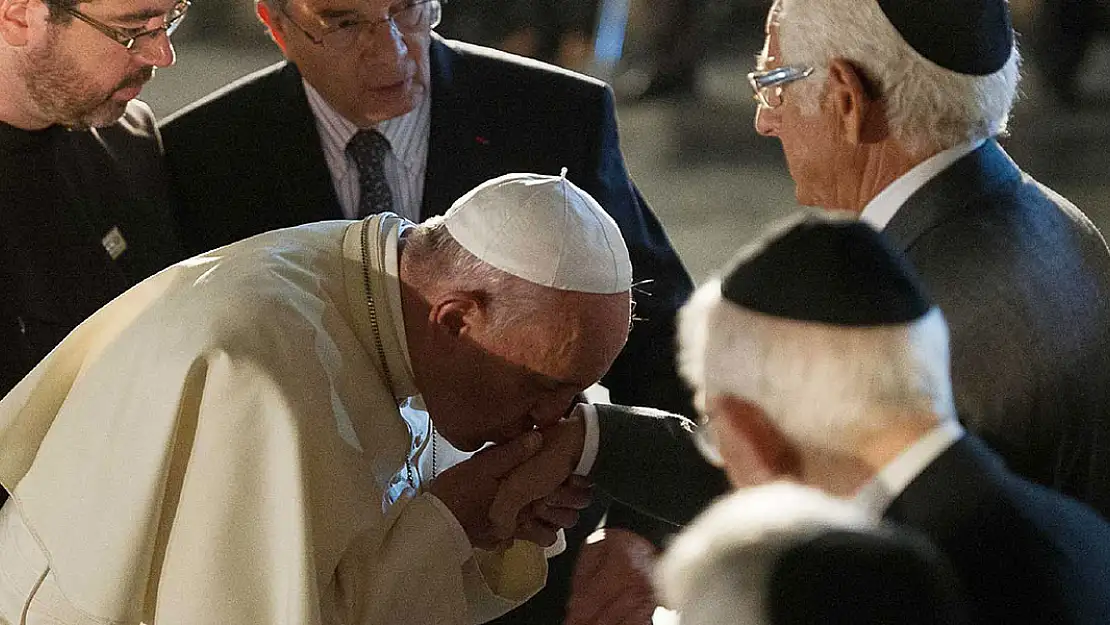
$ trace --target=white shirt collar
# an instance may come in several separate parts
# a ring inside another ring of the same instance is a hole
[[[907,200],[930,180],[960,159],[983,145],[985,139],[958,145],[938,153],[919,164],[887,186],[867,204],[859,218],[881,232]]]
[[[347,145],[359,128],[340,113],[308,82],[302,78],[310,108],[316,120],[321,139],[325,144],[325,155],[329,161],[329,166],[335,165],[340,170],[347,168],[345,149]],[[423,95],[413,110],[403,115],[380,122],[375,127],[389,142],[391,150],[408,169],[418,168],[421,164],[417,162],[421,155],[418,142],[408,140],[409,133],[413,132],[413,125],[419,122],[425,123],[430,119],[427,113],[431,102],[430,95],[426,89]],[[338,159],[344,159],[340,162],[331,163]]]
[[[897,457],[882,468],[869,483],[860,489],[854,497],[854,502],[880,519],[892,502],[934,461],[964,435],[963,427],[956,420],[946,420],[900,453]]]

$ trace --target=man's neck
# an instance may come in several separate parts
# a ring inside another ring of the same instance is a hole
[[[833,454],[822,452],[804,454],[802,462],[802,477],[805,482],[837,496],[852,497],[865,485],[875,478],[883,469],[935,428],[937,424],[928,420],[912,421],[908,420],[898,427],[888,427],[860,442],[852,454]]]
[[[51,120],[45,119],[30,102],[22,79],[15,70],[13,66],[14,59],[9,55],[10,50],[0,55],[0,85],[5,85],[0,94],[0,122],[16,128],[29,131],[41,130],[54,125]]]
[[[850,210],[858,215],[862,212],[869,202],[895,181],[932,155],[932,153],[919,156],[912,155],[897,141],[890,136],[880,141],[864,146],[857,175],[857,184],[855,196],[850,203]]]

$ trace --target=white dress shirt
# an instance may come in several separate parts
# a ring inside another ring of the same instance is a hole
[[[386,155],[384,166],[385,176],[393,197],[393,212],[415,223],[419,222],[427,160],[430,131],[430,95],[426,92],[413,110],[404,115],[381,122],[375,127],[389,142],[390,148]],[[347,144],[360,128],[340,114],[307,81],[303,81],[307,97],[321,139],[321,143],[339,203],[345,217],[357,220],[360,195],[359,178],[356,162],[346,153]]]
[[[929,181],[961,158],[979,148],[986,140],[980,140],[959,145],[940,152],[919,164],[887,186],[867,204],[860,215],[860,219],[880,231],[884,229],[900,208],[909,198]]]
[[[946,420],[940,424],[905,450],[880,470],[872,480],[857,492],[854,502],[876,518],[881,518],[894,500],[934,461],[964,435],[963,427],[955,420]]]

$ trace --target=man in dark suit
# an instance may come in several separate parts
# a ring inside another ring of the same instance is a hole
[[[603,381],[615,401],[688,412],[688,395],[673,369],[674,314],[693,286],[659,223],[629,179],[620,151],[611,90],[599,81],[539,63],[439,37],[430,31],[439,18],[439,0],[397,2],[370,0],[353,9],[330,0],[274,0],[257,3],[258,13],[289,61],[258,72],[169,117],[162,126],[180,230],[190,252],[199,252],[271,229],[325,219],[356,218],[373,211],[390,210],[417,221],[442,213],[460,196],[483,181],[513,171],[556,174],[565,166],[568,178],[592,195],[618,223],[629,249],[637,282],[635,322],[628,344]],[[565,593],[566,575],[550,575],[556,593]],[[572,548],[554,567],[569,566],[577,539],[567,536]],[[558,623],[560,607],[550,607],[544,618]],[[613,510],[607,522],[620,524],[624,513]],[[585,533],[599,513],[579,524]]]
[[[1096,227],[1071,203],[1022,172],[999,145],[1018,85],[1018,55],[1006,3],[1002,0],[924,2],[892,0],[861,4],[844,0],[779,0],[771,9],[759,71],[750,75],[759,105],[755,121],[758,132],[780,140],[801,204],[853,212],[886,234],[898,250],[908,256],[946,316],[952,335],[952,374],[958,408],[966,426],[993,447],[1016,473],[1089,503],[1106,517],[1110,513],[1110,252]]]
[[[89,6],[70,0],[22,0],[0,4],[0,161],[0,339],[0,398],[6,394],[79,323],[128,288],[176,260],[180,253],[172,231],[159,138],[150,109],[134,99],[156,68],[172,65],[175,55],[167,35],[183,18],[189,3],[164,0],[148,4],[158,10],[135,14],[133,6],[122,0],[101,1]],[[0,487],[0,505],[8,496]]]
[[[683,371],[702,397],[708,424],[699,429],[710,455],[722,462],[732,482],[740,487],[786,477],[852,500],[873,514],[918,530],[935,543],[952,562],[971,603],[974,623],[1091,624],[1110,622],[1110,526],[1088,507],[1007,471],[1000,458],[957,423],[949,375],[945,320],[907,265],[872,228],[859,222],[810,219],[771,234],[756,251],[740,259],[722,279],[702,286],[683,310],[680,330]]]
[[[695,445],[710,462],[724,468],[733,487],[742,488],[787,478],[851,500],[872,516],[903,524],[929,537],[952,562],[971,603],[973,623],[1094,624],[1110,621],[1110,525],[1089,507],[1017,476],[973,434],[966,433],[957,419],[949,368],[948,334],[944,318],[902,256],[873,228],[857,221],[817,214],[776,226],[744,251],[724,276],[700,287],[681,311],[679,332],[681,370],[696,392],[706,423],[693,431],[678,417],[612,407],[597,407],[601,428],[623,432],[623,446],[607,445],[604,434],[588,476],[617,499],[677,522],[685,521],[724,487],[711,479],[710,463],[691,461]],[[545,449],[533,460],[536,477],[560,455],[578,459],[583,446],[578,414],[544,432]],[[530,479],[524,471],[501,485],[505,493],[547,488],[561,476]],[[683,466],[681,478],[691,492],[674,493],[658,488],[658,479],[673,466]],[[654,448],[655,466],[628,457],[627,449]]]

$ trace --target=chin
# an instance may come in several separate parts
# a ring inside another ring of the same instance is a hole
[[[129,101],[120,102],[111,100],[99,107],[82,115],[70,126],[76,128],[100,128],[110,126],[118,121],[124,114]]]

